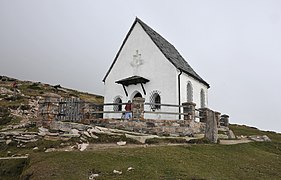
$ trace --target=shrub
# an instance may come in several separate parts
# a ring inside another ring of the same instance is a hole
[[[200,138],[202,139],[192,139],[188,141],[188,143],[193,144],[210,144],[211,142],[209,140],[205,138]]]
[[[28,105],[22,105],[21,104],[20,109],[24,111],[24,110],[28,110],[32,108]]]
[[[42,90],[42,89],[39,85],[41,84],[39,83],[33,83],[27,87],[30,89],[37,90]]]
[[[16,95],[14,96],[8,96],[4,98],[6,101],[13,101],[22,100],[23,98],[24,97],[20,95]]]
[[[0,107],[0,125],[4,125],[8,123],[12,120],[12,117],[10,116],[10,112],[8,108],[6,107]]]

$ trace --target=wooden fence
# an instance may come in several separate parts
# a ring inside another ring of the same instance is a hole
[[[39,102],[39,114],[43,119],[48,120],[56,119],[57,120],[64,121],[79,122],[84,119],[98,118],[102,118],[105,113],[109,114],[113,113],[114,114],[118,113],[123,114],[129,111],[122,110],[127,103],[109,103],[99,104],[88,102],[83,101],[78,98],[65,98],[61,99],[47,99],[43,101]],[[137,106],[144,108],[136,112],[139,112],[143,115],[136,117],[142,117],[143,119],[144,114],[157,114],[178,115],[180,120],[182,118],[186,120],[188,119],[193,120],[201,118],[200,115],[200,110],[196,109],[193,107],[185,104],[181,105],[169,104],[147,103],[143,103],[143,105]],[[164,107],[177,108],[181,108],[181,112],[170,111],[156,110],[155,106],[156,107]],[[104,106],[112,106],[111,110],[104,110]],[[113,108],[118,106],[122,108]],[[137,111],[131,110],[135,112]]]

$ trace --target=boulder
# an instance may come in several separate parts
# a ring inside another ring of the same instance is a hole
[[[116,143],[118,144],[117,145],[121,146],[125,146],[126,145],[126,141],[120,141]]]
[[[232,130],[229,130],[227,134],[228,135],[228,139],[236,139],[236,137]]]
[[[89,180],[93,180],[100,175],[98,174],[92,174],[89,176]]]
[[[12,141],[13,140],[10,139],[6,140],[6,145],[10,144]]]
[[[265,135],[261,136],[257,135],[248,136],[250,137],[248,138],[254,141],[261,142],[270,142],[271,141],[269,137]]]
[[[103,133],[105,132],[100,129],[96,127],[93,127],[87,130],[89,133],[95,133],[100,134],[98,133]]]
[[[78,148],[80,151],[84,151],[88,146],[90,144],[86,143],[81,143],[83,144],[78,144]]]
[[[79,130],[75,129],[71,129],[69,132],[70,134],[80,136]]]
[[[53,152],[57,150],[54,148],[49,148],[44,151],[46,152]]]
[[[133,167],[129,167],[127,170],[127,171],[131,171],[135,169]]]
[[[38,128],[39,132],[45,132],[46,133],[50,131],[48,129],[43,127],[40,127]]]
[[[264,141],[269,142],[272,140],[267,136],[265,135],[261,136],[263,137]]]
[[[85,131],[83,131],[83,133],[86,137],[91,138],[92,137],[89,132]]]
[[[122,173],[122,171],[114,170],[113,171],[114,174],[118,174],[121,175]]]

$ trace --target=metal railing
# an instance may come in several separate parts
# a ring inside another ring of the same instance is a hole
[[[183,113],[182,109],[181,112],[181,113],[173,111],[168,111],[158,110],[154,107],[158,107],[157,106],[161,108],[162,107],[183,108],[187,106],[182,105],[168,104],[150,103],[144,103],[144,107],[150,106],[150,108],[144,108],[143,110],[143,114],[158,114],[175,115],[189,115],[192,113]],[[102,110],[103,111],[93,111],[90,113],[95,114],[106,114],[104,113],[111,114],[111,113],[114,114],[119,113],[123,114],[124,113],[129,112],[131,111],[114,110],[110,111],[106,111]],[[128,104],[126,103],[106,103],[104,104],[96,104],[97,107],[112,106],[122,106]],[[146,110],[149,109],[151,110]],[[122,108],[123,110],[123,107]]]
[[[47,100],[39,102],[40,107],[39,113],[42,117],[47,118],[55,118],[59,120],[63,120],[80,121],[84,118],[103,118],[103,114],[118,114],[118,113],[122,114],[129,112],[124,110],[124,106],[128,103],[107,103],[99,104],[90,102],[82,101],[78,99],[68,99],[60,100],[62,99],[54,100]],[[184,105],[168,104],[154,103],[144,103],[141,112],[143,114],[154,114],[159,115],[157,114],[170,115],[178,115],[180,120],[184,116],[189,116],[195,113],[183,111],[184,108],[188,106]],[[196,109],[197,112],[195,118],[201,118],[199,112],[201,110]],[[176,110],[170,110],[170,108],[181,108],[180,112],[176,112]],[[112,106],[113,108],[103,108],[106,106]],[[162,108],[164,107],[170,107],[168,108]],[[108,109],[113,109],[109,111]],[[134,112],[134,109],[131,110]]]

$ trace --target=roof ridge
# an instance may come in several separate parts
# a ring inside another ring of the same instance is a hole
[[[149,26],[140,19],[137,16],[135,21],[139,23],[142,27],[159,49],[172,64],[177,68],[181,70],[199,81],[206,85],[209,89],[210,85],[199,76],[188,63],[181,55],[173,45],[167,40]]]

